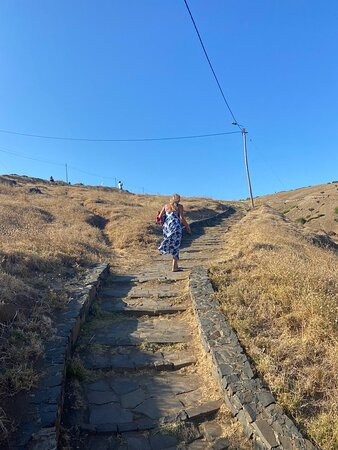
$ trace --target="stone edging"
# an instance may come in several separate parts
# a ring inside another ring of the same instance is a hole
[[[10,443],[10,448],[23,449],[56,450],[63,407],[67,363],[70,357],[73,345],[76,341],[81,326],[84,322],[90,307],[102,283],[109,273],[109,264],[96,264],[90,268],[86,277],[74,286],[69,295],[70,301],[65,311],[59,314],[54,322],[55,332],[53,338],[45,343],[45,353],[38,366],[39,372],[43,374],[39,381],[39,386],[31,391],[23,400],[25,404],[25,414],[15,434],[14,441]]]
[[[263,449],[303,449],[312,450],[316,449],[309,440],[305,439],[280,406],[276,402],[271,392],[264,388],[260,379],[256,377],[234,331],[228,324],[220,308],[219,302],[215,300],[213,288],[208,276],[207,268],[200,266],[192,270],[189,281],[189,286],[195,315],[204,348],[211,355],[215,378],[219,383],[223,393],[225,402],[233,415],[242,425],[246,436],[253,439],[254,448]]]

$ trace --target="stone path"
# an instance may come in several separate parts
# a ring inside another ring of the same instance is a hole
[[[185,449],[216,449],[229,448],[223,416],[225,408],[199,340],[187,290],[187,282],[190,267],[203,264],[217,257],[220,240],[230,225],[242,216],[238,211],[214,226],[194,229],[194,235],[185,237],[181,254],[181,266],[185,271],[176,273],[170,272],[170,258],[158,257],[140,272],[111,275],[94,306],[92,312],[79,337],[69,380],[66,387],[61,448],[106,449],[151,449],[155,450],[180,448]]]

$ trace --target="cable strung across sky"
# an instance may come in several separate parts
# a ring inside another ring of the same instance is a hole
[[[220,92],[224,102],[227,108],[230,113],[233,120],[232,124],[238,127],[243,136],[244,152],[244,159],[249,190],[251,201],[251,205],[253,209],[254,203],[251,184],[249,169],[247,153],[247,145],[246,136],[247,132],[246,132],[245,128],[240,125],[235,117],[233,112],[226,98],[223,90],[209,57],[201,36],[193,16],[188,4],[187,0],[183,0],[192,22],[205,56],[209,66],[211,70]]]
[[[99,142],[139,142],[160,141],[177,140],[192,139],[213,137],[233,134],[240,133],[240,131],[233,131],[214,133],[209,133],[203,134],[193,135],[166,137],[137,138],[123,138],[119,139],[115,138],[111,139],[97,138],[87,138],[71,137],[53,136],[43,135],[13,131],[0,129],[0,133],[9,134],[42,139],[72,141]]]
[[[65,167],[66,164],[48,160],[28,156],[9,149],[0,145],[0,152],[3,153],[30,160],[40,162],[54,166]],[[111,180],[116,181],[118,177],[102,175],[95,173],[89,172],[71,165],[68,165],[68,169],[69,168],[77,172],[81,173],[102,179]],[[145,188],[140,186],[134,185],[127,183],[128,188],[129,187],[143,190]]]
[[[226,98],[223,90],[209,57],[201,36],[193,16],[191,11],[187,2],[187,0],[183,0],[184,2],[192,22],[198,37],[200,43],[209,66],[211,70],[223,99],[227,108],[231,115],[233,120],[233,125],[235,125],[240,128],[242,132],[242,128],[235,117],[233,112]]]

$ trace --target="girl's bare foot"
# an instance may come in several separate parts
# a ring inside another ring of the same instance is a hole
[[[174,272],[175,272],[179,270],[178,265],[178,260],[174,258],[173,257],[172,270]]]

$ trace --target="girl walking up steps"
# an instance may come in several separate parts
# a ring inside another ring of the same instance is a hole
[[[182,225],[185,227],[189,234],[191,234],[190,227],[185,218],[183,205],[180,204],[180,197],[178,194],[174,194],[168,204],[164,205],[158,216],[158,220],[163,224],[163,234],[164,238],[159,248],[160,252],[163,254],[171,254],[173,258],[172,265],[172,271],[175,272],[180,270],[178,266],[179,255],[179,251],[181,243],[182,233]]]

